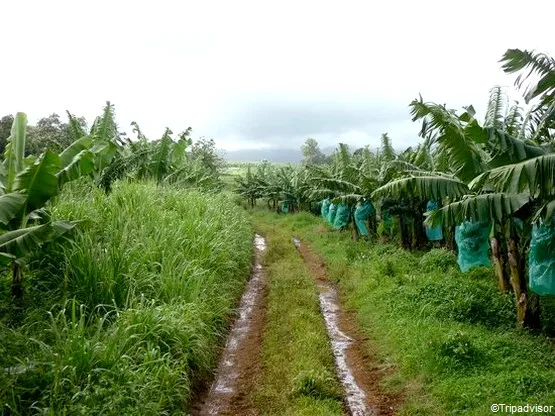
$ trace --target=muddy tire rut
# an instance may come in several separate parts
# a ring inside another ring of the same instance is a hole
[[[328,278],[326,267],[318,255],[307,245],[297,238],[293,238],[293,242],[316,281],[319,292],[320,305],[328,333],[335,361],[337,376],[344,389],[346,407],[350,415],[356,416],[393,415],[400,398],[386,394],[379,387],[380,380],[385,374],[376,356],[368,353],[365,343],[365,339],[358,330],[355,317],[349,312],[342,308],[337,288]]]
[[[257,415],[248,400],[249,394],[254,387],[260,371],[260,358],[266,314],[267,294],[267,277],[262,266],[262,257],[267,245],[264,238],[257,234],[254,239],[255,255],[252,275],[242,296],[238,309],[238,316],[233,324],[220,360],[215,379],[210,388],[197,401],[191,411],[191,415],[199,416],[218,415]]]

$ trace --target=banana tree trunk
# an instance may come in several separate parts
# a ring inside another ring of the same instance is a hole
[[[403,215],[399,215],[399,224],[401,244],[402,248],[407,249],[411,248],[410,247],[408,231],[408,226],[404,218],[403,219]]]
[[[355,220],[355,218],[352,212],[351,212],[350,216],[349,223],[352,227],[352,238],[355,242],[356,241],[359,239],[359,233]]]
[[[455,226],[450,226],[446,228],[445,244],[446,248],[450,250],[454,250],[456,249],[455,238]]]
[[[518,242],[516,237],[509,238],[508,251],[508,259],[510,274],[510,281],[514,291],[517,314],[517,327],[521,328],[525,327],[534,329],[539,328],[540,324],[539,307],[539,299],[534,295],[530,295],[527,290],[527,284],[524,271],[524,264],[523,257],[519,251],[518,246]]]
[[[490,240],[490,244],[492,253],[492,263],[493,263],[497,279],[498,287],[501,292],[509,292],[509,280],[507,274],[506,276],[504,257],[503,257],[499,241],[495,236]]]
[[[14,299],[22,299],[24,291],[23,290],[23,273],[20,265],[13,261],[12,274],[12,295]]]

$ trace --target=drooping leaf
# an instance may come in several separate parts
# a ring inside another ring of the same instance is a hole
[[[21,213],[24,206],[27,198],[24,194],[17,192],[14,192],[0,196],[0,224],[6,225],[14,218]]]
[[[503,56],[501,60],[503,70],[507,73],[513,73],[523,71],[517,78],[515,82],[518,88],[522,88],[524,82],[532,76],[540,77],[537,82],[531,82],[525,89],[524,95],[527,104],[531,100],[543,94],[552,94],[555,90],[555,60],[547,55],[533,51],[514,49],[508,49]]]
[[[86,148],[74,156],[73,160],[57,173],[58,185],[60,187],[65,183],[75,180],[83,176],[86,176],[94,171],[95,165],[94,154]]]
[[[58,194],[58,182],[56,174],[59,170],[60,164],[60,160],[59,156],[48,150],[41,155],[34,164],[18,174],[14,184],[14,190],[26,194],[25,212],[28,213],[43,206],[49,199]]]
[[[539,146],[529,144],[508,134],[502,130],[492,128],[488,128],[487,131],[489,138],[488,146],[491,153],[491,159],[488,164],[492,167],[497,167],[530,159],[545,154],[545,150]]]
[[[73,162],[75,156],[81,152],[90,149],[94,139],[90,136],[84,136],[74,142],[60,153],[59,155],[61,162],[61,168],[63,169]]]
[[[372,199],[384,197],[409,198],[440,200],[446,197],[459,198],[467,194],[469,190],[466,184],[455,178],[450,178],[442,176],[419,176],[399,179],[392,181],[381,187],[372,193]]]
[[[466,220],[477,221],[492,221],[501,222],[508,218],[519,210],[531,200],[528,194],[515,194],[517,195],[498,193],[491,193],[493,194],[469,195],[465,196],[462,200],[448,204],[440,209],[437,214],[441,216],[444,225],[456,225]]]
[[[32,253],[43,244],[51,241],[61,236],[75,227],[76,222],[56,221],[56,222],[18,229],[13,231],[10,231],[0,235],[0,252],[7,253],[18,258],[25,257]]]
[[[517,163],[499,167],[485,172],[474,179],[469,185],[471,189],[480,189],[486,185],[490,186],[497,192],[503,192],[516,194],[528,191],[533,198],[538,197],[543,198],[555,194],[555,153],[544,155]]]

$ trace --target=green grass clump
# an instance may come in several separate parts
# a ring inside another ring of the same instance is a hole
[[[432,249],[424,254],[420,260],[420,267],[424,270],[429,272],[432,271],[439,271],[446,272],[452,268],[457,269],[458,267],[456,255],[452,252],[446,249]]]
[[[192,392],[203,382],[209,380],[216,363],[218,346],[223,344],[231,315],[249,274],[252,249],[252,230],[245,213],[224,196],[204,195],[195,191],[158,187],[153,184],[118,183],[109,196],[93,188],[68,187],[53,209],[53,218],[84,219],[72,239],[52,245],[35,258],[28,273],[26,307],[19,311],[19,321],[5,320],[0,324],[0,336],[3,340],[0,367],[21,369],[11,373],[0,371],[0,399],[6,414],[139,414],[144,415],[181,414],[187,410]],[[1,288],[4,295],[10,288],[4,283]]]

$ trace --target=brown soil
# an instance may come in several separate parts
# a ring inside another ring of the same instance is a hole
[[[250,402],[249,395],[261,379],[261,351],[266,317],[268,289],[266,272],[260,268],[263,253],[257,249],[253,269],[253,276],[258,275],[259,279],[255,283],[256,292],[252,306],[252,310],[244,326],[247,332],[241,337],[235,350],[230,355],[227,347],[222,353],[216,377],[212,385],[207,387],[205,391],[199,394],[195,400],[191,410],[191,415],[195,416],[220,415],[258,415],[258,412]],[[222,379],[227,382],[225,391],[215,388],[215,383]],[[237,319],[233,326],[237,325],[239,319]]]
[[[341,331],[353,340],[347,351],[347,364],[352,370],[356,382],[366,395],[368,409],[374,409],[378,415],[394,415],[402,400],[402,396],[384,392],[380,387],[380,382],[383,377],[393,371],[391,367],[384,365],[378,357],[370,340],[361,333],[358,327],[355,313],[346,309],[339,305],[339,324]],[[297,247],[316,281],[330,285],[334,285],[328,277],[326,265],[310,246],[303,242]]]

